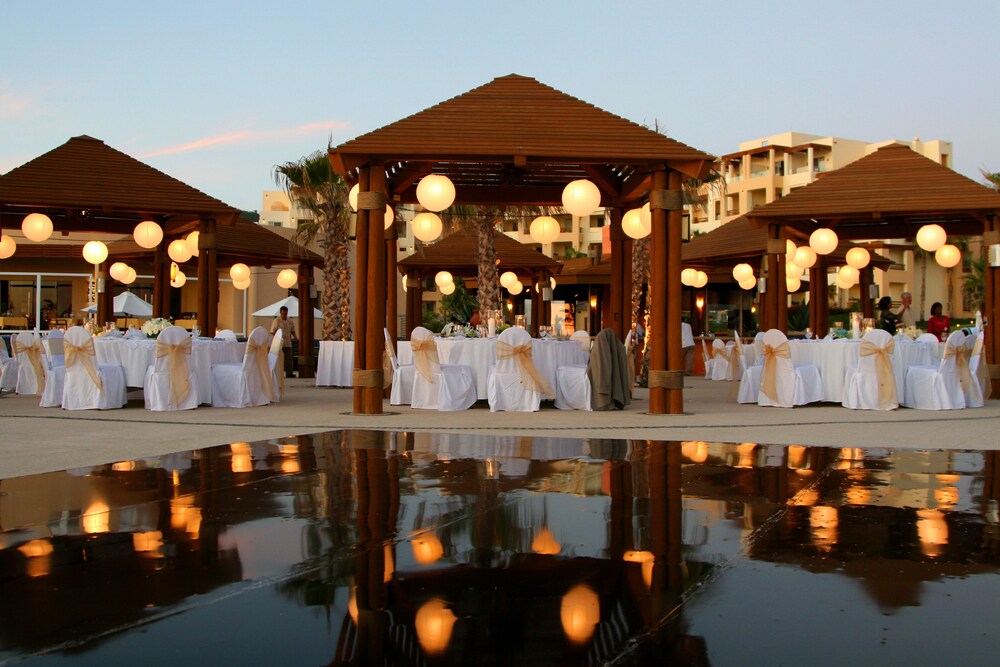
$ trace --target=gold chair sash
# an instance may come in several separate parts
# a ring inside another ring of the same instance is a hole
[[[896,403],[897,389],[890,357],[895,348],[895,341],[890,339],[887,346],[879,347],[870,341],[864,340],[860,343],[860,357],[875,356],[875,369],[879,395],[879,407],[883,410],[889,409],[889,406]]]
[[[95,366],[94,361],[96,354],[93,339],[88,339],[82,344],[78,346],[66,341],[64,343],[65,358],[67,371],[71,368],[78,362],[82,365],[97,387],[100,393],[103,395],[103,385],[98,370]]]
[[[778,358],[792,359],[789,346],[787,341],[775,347],[764,343],[764,358],[761,387],[761,391],[774,402],[777,403],[777,390],[776,386],[777,364]]]
[[[281,398],[284,396],[285,388],[285,347],[281,346],[279,350],[277,357],[275,368],[275,373],[278,385],[277,388],[278,397]]]
[[[269,362],[269,345],[266,340],[261,344],[257,344],[251,340],[247,342],[246,354],[251,356],[254,360],[257,371],[261,382],[270,400],[274,401],[274,389]]]
[[[529,391],[538,392],[549,398],[555,398],[551,387],[539,372],[532,359],[532,347],[530,342],[524,345],[512,346],[502,341],[498,341],[496,351],[497,361],[515,358],[518,365],[521,381]]]
[[[739,360],[738,356],[739,351],[737,347],[733,346],[732,348],[726,348],[726,357],[728,361],[730,381],[737,382],[739,378]]]
[[[984,400],[990,398],[992,387],[992,383],[990,380],[988,367],[983,349],[983,339],[977,337],[976,341],[970,355],[970,362],[973,357],[979,356],[980,358],[976,369],[975,376],[980,386]]]
[[[15,356],[22,353],[26,356],[35,373],[37,379],[39,395],[43,394],[46,382],[46,377],[45,364],[42,363],[42,349],[40,343],[36,341],[28,345],[23,344],[15,340],[13,346]]]
[[[155,346],[155,358],[167,357],[168,370],[170,387],[170,401],[172,405],[178,406],[188,397],[190,390],[189,371],[189,363],[185,363],[185,356],[190,357],[192,350],[192,341],[189,337],[182,342],[175,344],[170,344],[158,339]]]
[[[436,345],[434,338],[425,338],[411,341],[411,347],[416,371],[427,381],[433,383],[435,382],[432,369],[440,366]]]
[[[958,377],[961,386],[964,393],[968,396],[970,384],[974,381],[969,366],[969,362],[972,350],[964,345],[956,346],[950,343],[946,343],[942,359],[954,358]]]
[[[383,389],[390,387],[393,381],[393,375],[392,352],[389,341],[385,341],[385,349],[383,353]]]

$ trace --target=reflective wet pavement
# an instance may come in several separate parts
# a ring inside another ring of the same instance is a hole
[[[337,430],[317,435],[232,445],[98,467],[0,480],[0,664],[396,664],[845,665],[995,664],[1000,643],[993,629],[1000,593],[1000,452],[820,448],[733,443],[590,440]]]

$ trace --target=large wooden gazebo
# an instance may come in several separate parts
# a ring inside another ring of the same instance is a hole
[[[360,186],[357,228],[355,386],[354,412],[374,415],[382,411],[382,330],[386,323],[386,289],[387,279],[384,226],[369,223],[369,211],[382,212],[387,202],[416,204],[416,184],[430,172],[450,177],[457,190],[455,204],[559,206],[564,186],[576,179],[589,178],[601,190],[603,206],[612,208],[612,254],[614,261],[611,311],[615,328],[621,336],[630,326],[626,305],[630,299],[631,243],[621,230],[620,219],[626,210],[649,201],[652,212],[652,256],[654,292],[658,295],[651,308],[651,370],[650,413],[683,412],[683,360],[678,336],[659,336],[655,332],[680,332],[680,268],[682,179],[705,177],[712,163],[711,156],[526,77],[510,74],[329,150],[334,171]]]
[[[322,257],[240,217],[240,211],[85,134],[72,138],[64,144],[0,176],[0,228],[20,228],[23,218],[30,213],[45,213],[53,222],[54,234],[99,233],[130,236],[138,222],[152,219],[164,229],[164,240],[154,249],[141,248],[130,239],[111,243],[108,259],[97,267],[98,283],[97,322],[112,320],[112,296],[108,269],[114,261],[131,260],[151,265],[153,273],[153,316],[170,316],[170,262],[166,249],[169,242],[197,229],[200,233],[197,262],[198,285],[198,324],[202,331],[216,331],[219,293],[218,271],[240,261],[251,266],[296,265],[299,277],[299,298],[306,313],[311,306],[309,291],[313,266],[322,264]],[[311,356],[312,318],[301,318],[303,331],[299,338],[303,355]],[[46,244],[23,243],[18,245],[19,256],[45,256]],[[53,253],[80,252],[51,244]]]
[[[753,224],[767,230],[769,265],[774,267],[772,285],[765,294],[764,326],[778,326],[785,297],[783,263],[779,260],[784,251],[786,237],[803,244],[816,229],[826,227],[833,229],[840,239],[854,240],[895,238],[912,239],[923,225],[933,223],[943,226],[948,235],[982,235],[985,247],[1000,246],[1000,192],[982,185],[901,145],[888,145],[799,189],[778,200],[750,211],[746,216]],[[987,262],[985,277],[984,315],[988,324],[985,329],[985,348],[995,395],[1000,389],[1000,327],[1000,268]],[[811,270],[825,272],[829,262],[821,261]],[[813,308],[809,317],[826,318],[819,308]]]

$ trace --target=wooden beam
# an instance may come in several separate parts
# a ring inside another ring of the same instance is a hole
[[[405,167],[390,177],[387,184],[389,191],[393,198],[399,196],[404,192],[416,184],[420,179],[431,171],[436,163],[432,162],[408,162]]]
[[[602,192],[616,199],[620,197],[621,180],[611,169],[604,165],[583,165],[584,170],[588,176],[598,187]]]

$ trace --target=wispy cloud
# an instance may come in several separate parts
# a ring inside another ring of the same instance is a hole
[[[279,140],[286,140],[319,132],[332,132],[350,127],[350,122],[335,120],[329,120],[310,123],[292,127],[278,128],[266,130],[244,130],[195,140],[187,143],[154,149],[141,157],[145,158],[189,152],[227,144],[255,143]]]
[[[13,119],[25,116],[32,105],[32,100],[27,96],[17,95],[0,89],[0,119]]]

